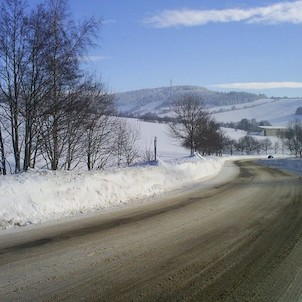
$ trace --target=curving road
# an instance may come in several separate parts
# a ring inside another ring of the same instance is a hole
[[[176,195],[168,199],[142,205],[132,208],[51,226],[41,226],[19,232],[4,232],[0,237],[0,301],[302,301],[302,183],[299,177],[281,171],[258,165],[250,161],[236,163],[239,173],[233,180],[224,183],[218,182],[211,186]],[[235,169],[230,166],[224,169]]]

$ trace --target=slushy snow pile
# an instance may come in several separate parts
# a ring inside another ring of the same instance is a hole
[[[0,205],[0,229],[5,229],[15,226],[20,226],[52,220],[68,216],[108,209],[140,202],[144,198],[162,194],[185,186],[198,181],[208,179],[218,174],[224,163],[224,158],[215,158],[205,159],[196,154],[196,156],[165,162],[160,161],[155,165],[144,165],[128,168],[105,171],[83,172],[75,171],[67,172],[61,171],[35,170],[15,175],[0,176],[0,190],[1,194]]]

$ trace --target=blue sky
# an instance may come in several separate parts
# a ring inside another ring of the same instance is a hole
[[[173,85],[194,85],[206,87],[210,89],[228,91],[238,89],[277,96],[302,96],[302,1],[241,0],[214,1],[196,0],[147,0],[70,0],[70,8],[75,18],[80,19],[92,16],[103,19],[103,25],[100,32],[99,47],[90,51],[87,66],[93,72],[101,76],[110,91],[117,92],[147,88],[169,86],[171,80]]]

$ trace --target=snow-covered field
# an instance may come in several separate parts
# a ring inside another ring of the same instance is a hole
[[[139,146],[142,151],[147,150],[153,151],[154,137],[157,137],[157,150],[159,157],[163,160],[167,160],[182,157],[189,155],[189,151],[181,146],[178,141],[174,139],[169,136],[169,130],[166,124],[162,123],[145,122],[141,120],[133,119],[127,119],[129,124],[133,127],[139,130],[140,134],[139,141]],[[233,139],[237,140],[247,134],[247,132],[242,130],[221,127],[222,131]],[[269,137],[274,141],[276,139],[273,137]],[[259,139],[264,138],[258,136]]]

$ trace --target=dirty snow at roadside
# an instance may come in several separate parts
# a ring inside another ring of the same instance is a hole
[[[84,172],[75,171],[71,172],[40,170],[35,170],[20,174],[0,177],[0,190],[1,194],[0,205],[0,229],[6,229],[11,227],[43,222],[69,216],[101,210],[105,210],[140,202],[141,199],[165,193],[195,182],[211,178],[218,174],[223,165],[224,159],[220,158],[205,159],[199,156],[194,156],[166,162],[159,161],[157,165],[145,165],[128,168],[106,171]]]

